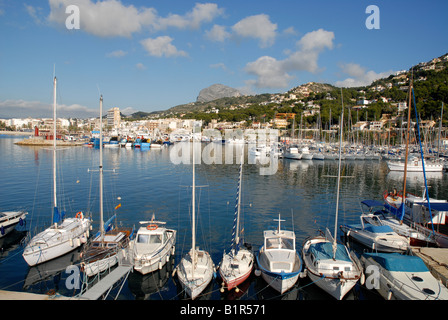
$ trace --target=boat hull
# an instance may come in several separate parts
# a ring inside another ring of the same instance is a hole
[[[16,226],[18,224],[22,225],[25,220],[25,218],[27,214],[27,212],[17,211],[9,211],[5,212],[0,213],[3,215],[1,220],[0,221],[0,238],[1,238],[5,236],[13,230]]]
[[[147,255],[139,253],[138,255],[134,255],[134,270],[144,275],[153,272],[157,270],[162,269],[169,259],[172,254],[174,254],[176,239],[176,230],[170,230],[170,237],[165,243],[165,245],[154,252],[148,252]],[[134,245],[134,251],[135,249],[135,243]],[[137,240],[138,233],[136,238]]]
[[[197,298],[201,294],[211,281],[214,275],[214,265],[212,260],[209,254],[205,251],[200,250],[196,250],[197,260],[195,265],[193,269],[192,261],[190,253],[183,257],[179,264],[177,268],[177,273],[179,281],[181,284],[182,288],[186,294],[188,296],[193,300]]]
[[[354,259],[353,254],[349,254],[344,247],[344,251],[347,252],[347,256],[341,261],[337,254],[337,259],[333,259],[327,254],[323,255],[321,260],[315,256],[311,257],[311,248],[313,245],[328,244],[332,244],[324,237],[319,236],[306,240],[303,246],[302,254],[308,277],[320,288],[337,300],[342,300],[345,296],[355,285],[360,278],[362,273],[361,266],[358,259]],[[318,267],[313,262],[317,259],[319,260]],[[350,267],[349,271],[345,270],[346,267]],[[351,261],[346,261],[349,256]]]
[[[296,254],[295,259],[296,266],[294,272],[276,272],[270,271],[264,262],[264,250],[262,249],[257,256],[257,264],[261,272],[262,278],[274,289],[282,294],[284,293],[293,287],[297,281],[302,268],[301,264],[301,260],[298,254]]]
[[[223,281],[222,287],[231,290],[237,287],[246,280],[248,279],[252,272],[253,268],[254,255],[250,250],[244,249],[240,249],[235,257],[233,257],[228,254],[224,255],[224,256],[219,269],[219,273]]]
[[[348,237],[373,250],[376,250],[382,252],[387,252],[391,253],[396,252],[401,253],[406,252],[409,248],[409,243],[405,241],[405,237],[400,241],[389,241],[383,241],[384,238],[380,234],[374,235],[361,229],[346,225],[342,225],[341,229],[344,233]]]
[[[35,236],[25,248],[23,253],[23,257],[29,266],[34,266],[56,258],[66,254],[76,249],[86,242],[89,235],[90,221],[89,219],[83,219],[79,228],[69,236],[59,236],[63,240],[54,242],[49,239],[45,239],[45,233],[54,232],[51,228],[48,228],[39,234]]]

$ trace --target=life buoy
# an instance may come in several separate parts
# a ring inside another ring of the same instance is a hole
[[[156,224],[150,224],[145,227],[149,230],[156,230],[158,227],[158,225]]]
[[[83,214],[80,210],[80,212],[77,212],[75,217],[79,219],[83,219]]]

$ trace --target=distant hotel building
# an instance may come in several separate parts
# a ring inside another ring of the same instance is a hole
[[[112,128],[119,128],[120,126],[121,120],[120,111],[118,107],[115,107],[107,111],[107,126],[109,126]]]

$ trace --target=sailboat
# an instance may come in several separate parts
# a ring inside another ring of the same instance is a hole
[[[23,257],[29,266],[34,266],[61,256],[79,247],[88,240],[91,220],[81,212],[76,213],[75,217],[64,219],[64,212],[59,213],[57,195],[56,172],[56,124],[57,120],[56,115],[56,98],[57,80],[54,76],[53,86],[54,84],[53,109],[53,224],[43,231],[34,236],[26,246],[23,252]]]
[[[422,171],[425,184],[425,190],[422,197],[418,197],[406,191],[406,182],[408,167],[408,155],[410,126],[408,125],[406,144],[406,153],[404,165],[403,184],[403,190],[398,192],[394,189],[393,193],[386,190],[383,194],[385,205],[391,213],[395,215],[400,222],[404,222],[425,235],[432,238],[440,247],[448,248],[448,231],[446,225],[448,221],[447,217],[448,213],[448,202],[445,200],[433,199],[429,197],[426,172],[432,170],[427,167],[426,160],[424,160],[423,150],[421,142],[417,111],[415,107],[415,112],[417,124],[419,143],[420,141],[420,159],[422,166]],[[411,77],[409,88],[409,99],[408,124],[410,123],[411,97],[411,93],[413,98],[414,106],[416,105],[413,87]],[[431,208],[437,210],[434,216]],[[438,231],[434,230],[437,226]]]
[[[226,287],[228,291],[234,288],[236,292],[240,292],[238,286],[246,280],[250,275],[253,269],[254,259],[254,255],[251,249],[246,247],[242,247],[243,241],[239,234],[241,233],[240,226],[241,197],[242,185],[243,153],[243,152],[242,151],[239,175],[239,181],[237,191],[237,197],[235,209],[233,230],[232,233],[232,244],[229,252],[223,254],[222,260],[219,266],[219,273],[222,279],[222,285],[221,292],[224,292]]]
[[[343,116],[342,110],[340,132],[339,158],[337,190],[336,211],[335,219],[334,238],[327,228],[325,235],[308,238],[304,243],[302,250],[302,254],[308,277],[318,286],[336,299],[341,300],[353,287],[362,275],[362,266],[354,253],[349,251],[346,246],[337,242],[337,233],[340,183],[341,179],[341,164]]]
[[[183,256],[179,264],[176,268],[174,272],[176,272],[181,285],[186,294],[193,300],[201,294],[211,281],[214,275],[215,269],[214,264],[209,253],[196,247],[196,232],[195,189],[196,189],[195,182],[195,139],[193,139],[193,154],[192,177],[192,245],[190,251]]]
[[[273,288],[282,294],[289,290],[296,282],[303,267],[301,258],[299,254],[296,250],[296,243],[295,232],[281,229],[281,221],[286,221],[281,219],[279,213],[279,218],[273,220],[278,222],[278,226],[276,230],[264,230],[264,243],[256,257],[258,266],[261,272],[262,278]]]
[[[101,94],[100,101],[100,142],[99,146],[100,150],[99,178],[100,192],[100,230],[95,236],[93,240],[88,243],[81,254],[82,261],[81,266],[85,274],[89,277],[93,276],[110,268],[117,264],[122,255],[124,254],[122,249],[127,248],[133,235],[133,228],[113,228],[112,223],[116,216],[114,214],[105,224],[103,220],[103,162],[102,151],[103,147],[102,138],[102,108],[103,98]]]

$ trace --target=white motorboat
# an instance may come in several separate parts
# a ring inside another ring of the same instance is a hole
[[[427,235],[408,225],[397,219],[395,215],[391,214],[392,213],[386,209],[392,209],[389,205],[375,200],[365,200],[360,202],[367,207],[369,211],[367,212],[363,212],[365,215],[370,217],[369,223],[376,225],[387,225],[391,227],[396,233],[409,239],[411,246],[436,246],[436,243],[433,237]]]
[[[340,227],[346,236],[356,241],[373,250],[381,252],[406,252],[410,249],[409,239],[406,238],[397,234],[390,226],[384,225],[377,226],[368,222],[370,218],[370,215],[361,214],[360,216],[361,224],[340,225]]]
[[[143,221],[139,223],[147,225],[139,228],[135,238],[131,243],[131,252],[133,252],[134,270],[135,270],[144,275],[163,268],[171,255],[174,254],[176,239],[176,230],[163,227],[167,223],[153,220],[149,221]]]
[[[407,169],[406,167],[407,172],[419,172],[423,173],[423,163],[421,159],[415,157],[407,162]],[[439,162],[425,160],[424,163],[425,172],[442,172],[444,167],[443,163]],[[388,161],[387,163],[389,170],[394,171],[405,171],[405,162],[397,161]]]
[[[286,149],[283,154],[283,157],[287,159],[291,159],[300,160],[302,157],[302,153],[300,153],[297,147],[290,147]]]
[[[312,160],[313,158],[313,153],[311,153],[308,147],[304,147],[301,149],[302,159],[305,160]]]
[[[422,259],[416,256],[405,255],[396,253],[364,253],[361,257],[361,261],[364,266],[367,276],[367,270],[370,271],[366,279],[366,286],[370,289],[376,289],[384,299],[391,300],[448,300],[448,289],[438,280],[433,276],[426,266]]]
[[[294,231],[281,230],[280,222],[285,220],[281,220],[279,214],[279,219],[273,221],[278,221],[278,228],[275,230],[264,230],[264,244],[259,251],[256,257],[258,267],[261,272],[262,278],[274,289],[282,294],[289,290],[296,282],[302,269],[302,261],[300,256],[296,249],[296,240]]]
[[[76,213],[76,217],[64,219],[63,212],[60,213],[58,207],[56,175],[56,120],[56,94],[57,80],[54,76],[54,86],[53,119],[54,126],[53,127],[53,210],[52,225],[33,237],[26,246],[23,252],[23,257],[29,266],[33,266],[61,256],[79,247],[86,242],[89,236],[89,232],[91,225],[91,220],[81,212]]]
[[[28,212],[22,211],[2,211],[4,212],[0,212],[0,238],[4,237],[6,235],[10,232],[15,228],[17,224],[22,225],[24,224],[25,219]]]

